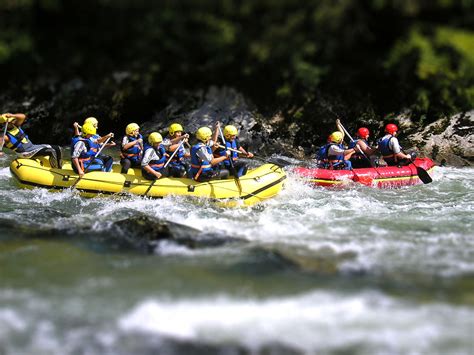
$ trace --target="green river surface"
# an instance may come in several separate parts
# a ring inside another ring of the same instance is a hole
[[[26,190],[17,188],[8,168],[13,156],[0,157],[0,354],[357,354],[474,354],[474,168],[439,167],[433,174],[433,184],[387,190],[355,186],[342,190],[311,188],[290,175],[282,194],[256,207],[227,209],[209,202],[173,197],[157,200],[134,197],[102,197],[86,200],[72,191],[52,193],[42,189]],[[148,217],[148,222],[169,221],[197,229],[192,236],[196,245],[179,243],[171,239],[160,241],[143,238],[125,225],[140,216]]]

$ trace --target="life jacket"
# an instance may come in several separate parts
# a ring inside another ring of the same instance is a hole
[[[176,164],[182,162],[184,158],[185,154],[185,149],[183,145],[182,145],[180,146],[179,146],[178,150],[171,161],[170,164]],[[168,154],[171,156],[174,152],[175,151],[168,151]]]
[[[125,150],[122,149],[121,154],[121,158],[126,158],[128,159],[133,163],[137,164],[141,161],[143,153],[143,150],[140,144],[136,144],[131,147]],[[129,136],[128,135],[129,143],[132,142],[139,140],[137,139],[143,139],[141,134],[140,133],[137,137]]]
[[[212,155],[212,150],[210,146],[208,146],[201,142],[199,142],[191,148],[191,167],[190,172],[194,180],[197,180],[201,174],[201,173],[206,172],[213,170],[212,166],[210,161],[204,160],[206,161],[201,161],[198,156],[197,153],[203,146],[206,147],[207,152]]]
[[[327,158],[327,157],[329,145],[327,144],[322,146],[321,146],[316,154],[316,160],[320,161],[318,162],[323,162],[328,159]]]
[[[26,151],[34,145],[29,139],[25,132],[19,127],[15,126],[13,129],[7,130],[6,134],[10,140],[4,145],[8,148],[18,153],[22,153]]]
[[[348,148],[350,149],[354,148],[355,149],[355,153],[351,156],[351,160],[365,159],[364,155],[361,153],[361,149],[358,149],[361,147],[357,147],[356,149],[357,142],[360,141],[364,142],[367,146],[369,146],[368,142],[366,140],[362,139],[357,139],[350,142]]]
[[[229,168],[231,164],[230,165],[230,160],[231,158],[234,162],[238,160],[238,153],[234,151],[230,151],[230,154],[228,159],[224,160],[224,164],[226,168]],[[230,148],[236,150],[240,147],[240,144],[239,144],[237,139],[235,139],[232,141],[227,140],[225,144],[226,148]],[[221,148],[218,152],[219,157],[220,156],[226,156],[226,149]]]
[[[163,145],[161,143],[156,149],[150,145],[146,145],[145,148],[145,152],[150,149],[153,149],[160,159],[156,160],[151,160],[148,164],[148,166],[152,168],[155,171],[160,172],[162,171],[167,160],[166,155],[166,151]]]
[[[390,142],[393,137],[393,135],[388,136],[388,135],[378,140],[378,148],[381,153],[383,158],[392,159],[397,162],[396,156],[393,151],[390,147]]]
[[[344,162],[344,153],[342,152],[335,155],[329,155],[329,150],[331,146],[336,146],[342,149],[344,149],[344,146],[341,144],[332,143],[328,143],[328,147],[326,152],[327,156],[327,159],[330,165],[334,165],[336,163]]]
[[[79,164],[82,170],[94,168],[92,169],[96,170],[99,168],[103,169],[103,162],[99,159],[95,157],[98,150],[92,147],[93,142],[89,139],[79,136],[75,136],[72,138],[71,149],[72,153],[76,144],[80,141],[84,143],[87,151],[85,152],[81,152],[78,158]]]

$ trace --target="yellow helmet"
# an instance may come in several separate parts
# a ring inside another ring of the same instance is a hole
[[[207,142],[211,138],[212,134],[212,132],[210,128],[206,127],[202,127],[198,129],[196,133],[196,138],[201,141],[203,142]]]
[[[94,117],[89,117],[84,120],[84,124],[89,123],[90,123],[96,128],[98,128],[98,120]]]
[[[330,142],[339,143],[341,143],[343,139],[343,134],[339,131],[334,131],[329,137]]]
[[[132,133],[140,128],[138,124],[135,123],[131,123],[127,125],[125,130],[127,135],[131,135]]]
[[[148,138],[148,142],[152,145],[156,143],[160,143],[164,140],[163,139],[160,133],[156,132],[154,132],[150,134]]]
[[[82,127],[82,134],[83,136],[88,135],[95,135],[97,131],[96,127],[90,122],[86,122]]]
[[[238,131],[236,127],[232,125],[226,125],[224,129],[224,135],[226,138],[232,136],[236,136],[238,133]]]
[[[177,123],[174,123],[169,126],[169,135],[172,136],[177,132],[179,131],[183,132],[184,130],[181,124]]]

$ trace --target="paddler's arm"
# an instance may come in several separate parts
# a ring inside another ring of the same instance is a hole
[[[253,158],[254,156],[254,154],[246,151],[246,150],[241,146],[237,149],[249,158]]]
[[[220,127],[220,123],[218,120],[215,124],[215,128],[214,133],[211,139],[212,139],[213,142],[217,142],[217,141],[219,134]],[[224,142],[223,143],[224,145]]]
[[[80,177],[84,176],[84,173],[80,166],[78,158],[72,158],[72,161],[78,172],[78,174]]]
[[[1,115],[4,117],[6,117],[8,122],[13,124],[18,127],[22,125],[26,119],[26,115],[22,113],[10,114],[12,113],[6,113]]]
[[[74,136],[78,136],[80,135],[79,126],[80,126],[78,122],[74,122],[73,124],[74,130]]]
[[[158,157],[155,152],[153,148],[150,148],[145,151],[145,153],[141,162],[141,167],[146,171],[152,175],[153,175],[158,179],[162,178],[162,174],[157,171],[156,171],[149,166],[149,162],[153,160],[158,160]]]

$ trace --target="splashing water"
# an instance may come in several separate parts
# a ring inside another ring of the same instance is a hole
[[[473,349],[472,333],[474,326],[474,240],[472,236],[474,201],[474,169],[438,168],[432,184],[388,190],[355,186],[345,190],[310,188],[290,175],[284,190],[275,198],[252,208],[226,209],[206,201],[194,201],[180,197],[151,200],[138,197],[109,197],[85,199],[70,191],[51,193],[43,189],[19,190],[14,184],[5,159],[0,170],[0,268],[2,275],[0,290],[0,353],[96,354],[173,353],[269,352],[383,354],[390,353],[469,354]],[[143,215],[149,223],[162,220],[194,228],[194,240],[222,240],[217,244],[178,244],[174,240],[154,241],[146,252],[132,243],[119,248],[117,243],[130,232],[117,222],[132,220]]]

